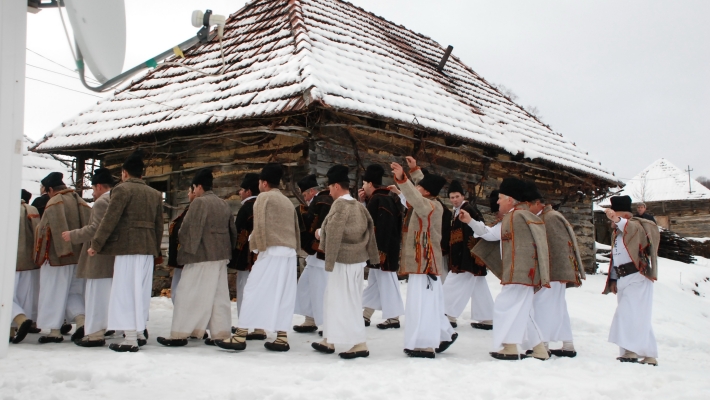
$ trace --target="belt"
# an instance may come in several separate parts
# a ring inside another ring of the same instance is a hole
[[[631,262],[629,263],[623,264],[619,266],[615,266],[616,271],[619,278],[627,276],[639,272],[635,265]]]

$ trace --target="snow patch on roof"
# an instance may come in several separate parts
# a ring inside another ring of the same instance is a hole
[[[23,156],[22,160],[23,164],[22,173],[22,188],[32,193],[33,198],[40,196],[40,181],[44,178],[51,172],[60,172],[64,174],[64,180],[68,185],[71,181],[71,176],[70,161],[62,161],[62,157],[56,157],[46,154],[35,153],[27,150],[36,144],[26,136],[24,136],[23,149]]]

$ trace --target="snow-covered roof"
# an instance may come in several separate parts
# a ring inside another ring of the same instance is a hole
[[[702,185],[693,178],[690,183],[691,187],[689,188],[688,173],[672,164],[668,160],[661,158],[653,163],[626,183],[625,187],[616,195],[629,195],[635,203],[640,202],[668,201],[679,200],[693,200],[710,199],[710,190]],[[600,202],[601,207],[610,205],[610,201],[608,198]]]
[[[47,176],[51,172],[60,172],[64,174],[64,182],[68,184],[72,183],[71,176],[71,171],[69,161],[62,161],[60,157],[28,151],[28,148],[36,144],[26,136],[24,136],[23,151],[23,156],[22,160],[23,164],[22,173],[22,188],[32,193],[33,198],[40,196],[39,188],[41,180]]]
[[[500,148],[512,154],[524,153],[526,158],[539,159],[607,180],[617,181],[611,172],[565,137],[553,131],[503,95],[454,55],[449,59],[442,75],[436,69],[445,51],[439,43],[340,0],[255,0],[228,18],[223,42],[227,65],[226,72],[218,77],[206,76],[178,67],[161,67],[132,82],[50,132],[36,148],[41,151],[75,148],[113,140],[234,120],[273,115],[305,109],[312,102],[337,110],[392,119],[399,122],[419,124],[422,128],[466,138],[481,144]],[[185,58],[177,61],[214,74],[221,66],[220,44],[215,40],[188,51]]]

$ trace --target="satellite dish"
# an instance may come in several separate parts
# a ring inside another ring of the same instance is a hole
[[[84,59],[90,70],[99,82],[104,83],[122,72],[125,58],[126,46],[126,18],[124,0],[64,0],[65,6],[74,34],[74,38]]]

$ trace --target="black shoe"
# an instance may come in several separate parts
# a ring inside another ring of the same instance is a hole
[[[90,340],[87,336],[85,341],[84,338],[74,341],[74,342],[77,346],[84,347],[102,347],[106,344],[104,339],[94,340]]]
[[[577,355],[576,351],[565,350],[561,349],[552,349],[554,350],[550,350],[550,354],[559,357],[566,357],[573,358]]]
[[[321,336],[322,338],[323,334],[323,331],[321,330],[319,331],[318,332],[319,336]]]
[[[72,329],[72,325],[66,323],[62,325],[60,329],[60,333],[63,335],[68,335],[69,333]]]
[[[114,330],[109,330],[105,332],[104,336],[107,337],[112,336],[117,332]]]
[[[501,360],[506,360],[510,361],[517,360],[521,360],[527,358],[528,358],[528,356],[520,354],[514,355],[516,354],[503,354],[496,352],[489,352],[490,356],[496,359]]]
[[[370,319],[363,317],[364,321],[364,325],[367,327],[369,327],[371,323]]]
[[[71,337],[71,341],[74,342],[82,339],[85,335],[84,325],[80,327],[78,327],[76,331],[73,333]]]
[[[206,331],[203,335],[202,339],[204,340],[209,338],[209,336],[207,332]]]
[[[42,344],[51,343],[61,343],[64,339],[63,337],[43,336],[41,336],[38,340],[38,342]]]
[[[146,340],[149,338],[149,334],[147,330],[147,329],[148,328],[144,329],[143,333],[145,337],[145,341]]]
[[[41,333],[41,329],[40,329],[35,326],[31,327],[28,333],[35,334]]]
[[[633,358],[617,357],[617,360],[623,363],[638,363],[638,358]]]
[[[457,322],[451,322],[450,320],[450,324],[452,328],[457,328]]]
[[[245,350],[247,346],[245,342],[232,342],[230,337],[230,339],[224,340],[219,340],[215,341],[215,345],[223,349],[232,350]]]
[[[526,358],[531,357],[532,357],[533,351],[534,350],[527,350],[525,353]],[[548,359],[546,359],[536,357],[533,357],[533,358],[544,361]],[[552,355],[550,351],[548,349],[548,357],[550,357]]]
[[[215,346],[215,340],[214,340],[210,338],[206,338],[204,341],[204,344],[210,346]]]
[[[185,346],[189,343],[187,339],[174,339],[161,337],[157,337],[157,342],[162,345],[169,347],[178,347]]]
[[[258,333],[250,333],[246,335],[246,340],[265,340],[267,339],[267,335],[266,334]]]
[[[288,343],[276,342],[268,342],[264,343],[264,347],[269,350],[274,351],[281,352],[285,352],[290,350],[290,347]]]
[[[391,323],[387,323],[387,321],[384,322],[376,325],[377,328],[382,330],[391,329],[398,329],[400,328],[400,324],[398,320],[398,322]]]
[[[369,351],[365,350],[364,351],[350,352],[345,352],[339,353],[339,356],[344,359],[351,359],[363,357],[368,357],[369,355]]]
[[[231,333],[234,334],[237,332],[237,327],[233,327],[235,326],[231,327]]]
[[[109,349],[114,351],[117,352],[138,352],[139,350],[139,346],[128,345],[124,345],[113,343],[109,345]]]
[[[21,342],[26,336],[29,332],[31,328],[33,321],[28,319],[27,319],[18,327],[15,335],[12,339],[11,342],[15,344],[17,344]]]
[[[315,326],[308,326],[297,325],[293,326],[293,331],[300,333],[309,333],[314,332],[318,330],[318,327],[314,325]]]
[[[416,358],[428,358],[432,359],[435,358],[435,354],[436,353],[427,351],[415,350],[404,349],[404,351],[408,356]]]
[[[322,353],[328,354],[332,354],[336,351],[335,350],[334,348],[329,348],[329,347],[317,342],[313,342],[311,346],[314,349]]]
[[[440,342],[440,346],[436,349],[435,350],[436,353],[441,353],[448,349],[456,340],[458,337],[458,333],[455,332],[452,336],[450,341],[444,341]]]
[[[138,338],[137,341],[138,346],[141,347],[146,345],[147,343],[147,339],[142,339]]]
[[[484,324],[480,323],[471,323],[472,328],[484,330],[491,330],[493,329],[493,325]]]

